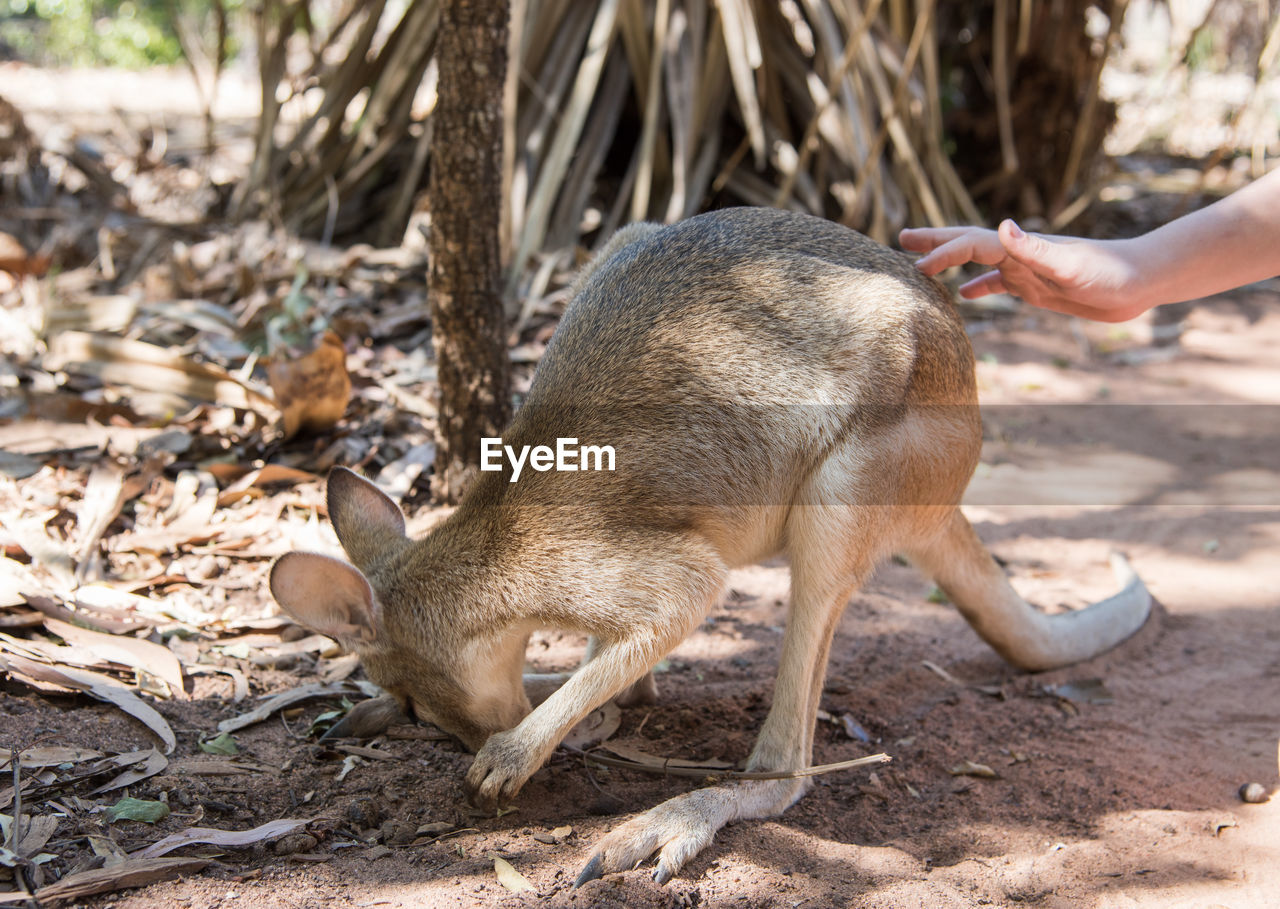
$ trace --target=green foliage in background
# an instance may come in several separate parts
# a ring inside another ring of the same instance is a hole
[[[84,66],[103,65],[136,68],[157,64],[172,64],[182,59],[182,50],[173,23],[173,17],[180,14],[198,20],[208,15],[209,4],[195,0],[0,0],[0,44],[6,53],[33,64],[57,66]],[[243,4],[243,0],[227,0],[227,10],[238,10]]]

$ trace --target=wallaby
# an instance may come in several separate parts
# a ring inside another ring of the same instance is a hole
[[[833,630],[848,600],[881,558],[903,552],[934,579],[979,635],[1013,665],[1034,672],[1089,658],[1133,635],[1149,614],[1150,595],[1122,558],[1113,560],[1123,592],[1084,610],[1051,616],[1035,611],[1012,588],[957,506],[980,455],[981,433],[971,345],[944,288],[912,267],[910,259],[832,222],[779,210],[743,208],[711,212],[670,226],[634,225],[618,233],[581,274],[526,400],[502,441],[515,451],[568,438],[614,449],[613,471],[481,471],[455,512],[421,540],[408,539],[401,510],[372,484],[339,467],[327,479],[328,515],[352,564],[317,554],[289,553],[273,565],[269,587],[288,614],[358,652],[370,680],[477,752],[465,782],[475,803],[506,806],[572,727],[617,694],[645,694],[650,668],[702,621],[723,593],[729,569],[783,553],[790,561],[792,590],[773,703],[747,765],[752,771],[807,768]],[[629,868],[658,852],[654,879],[665,883],[729,821],[777,815],[803,795],[807,779],[725,783],[680,795],[621,825],[602,839],[577,883]],[[529,633],[545,626],[590,634],[588,660],[533,711],[521,683]]]

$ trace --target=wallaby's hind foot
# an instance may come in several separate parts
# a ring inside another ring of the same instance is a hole
[[[1121,590],[1113,596],[1076,611],[1049,616],[1034,609],[1011,587],[1005,574],[986,549],[958,509],[943,532],[929,542],[911,547],[909,557],[935,580],[978,634],[1007,661],[1026,671],[1050,670],[1089,659],[1119,645],[1143,626],[1151,610],[1151,597],[1145,586],[1121,553],[1112,553],[1111,563]]]
[[[658,857],[652,876],[658,884],[666,884],[687,861],[708,845],[721,827],[733,821],[774,816],[782,812],[802,795],[810,780],[787,779],[731,783],[700,789],[677,796],[627,821],[607,834],[600,842],[574,883],[575,888],[606,874],[632,869],[656,853]]]

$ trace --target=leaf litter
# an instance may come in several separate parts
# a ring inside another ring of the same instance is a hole
[[[354,465],[393,488],[398,501],[420,506],[432,458],[434,365],[425,354],[423,256],[408,249],[338,249],[291,239],[262,221],[194,235],[161,220],[129,220],[127,229],[84,230],[104,220],[78,208],[63,208],[73,237],[52,247],[57,268],[24,251],[19,261],[25,287],[0,295],[0,358],[17,379],[0,402],[0,624],[6,634],[0,664],[12,687],[79,714],[94,710],[77,692],[99,697],[153,730],[158,748],[101,735],[93,750],[71,742],[0,741],[21,746],[17,789],[0,787],[3,806],[23,798],[23,843],[61,825],[66,844],[44,873],[63,878],[35,892],[48,905],[200,870],[207,859],[144,858],[137,850],[112,867],[75,870],[84,853],[110,850],[103,835],[71,833],[72,819],[53,800],[91,809],[122,788],[147,796],[178,789],[161,781],[175,774],[204,781],[280,770],[280,761],[192,758],[202,742],[218,741],[212,720],[194,730],[184,698],[204,703],[285,695],[262,705],[237,731],[308,705],[365,692],[353,686],[332,690],[355,672],[354,662],[324,655],[329,645],[290,636],[298,630],[273,618],[261,590],[266,563],[304,538],[332,551],[320,479],[332,464]],[[519,322],[515,386],[524,387],[559,311],[553,289],[546,296],[531,295]],[[732,763],[680,761],[633,749],[622,766],[658,774],[729,775]],[[324,352],[316,372],[283,384],[270,381],[269,357],[281,362],[308,348]],[[618,729],[605,713],[588,718],[584,749],[609,739]],[[423,727],[390,727],[389,741],[448,739]],[[326,417],[290,412],[317,387]],[[849,739],[865,744],[866,731],[846,714],[838,719]],[[1064,702],[1105,703],[1061,686],[1051,693]],[[226,834],[247,839],[205,843],[240,849],[257,829]],[[218,646],[251,631],[265,634],[256,642]],[[548,258],[551,286],[563,282],[564,269]],[[90,192],[56,202],[80,207]],[[120,188],[104,167],[102,186]],[[233,798],[214,787],[209,802]],[[432,758],[452,758],[447,743]],[[194,812],[217,810],[197,801]],[[292,381],[302,393],[281,391]]]

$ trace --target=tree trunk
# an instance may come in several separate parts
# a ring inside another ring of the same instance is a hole
[[[456,502],[478,469],[481,437],[500,435],[510,417],[509,366],[505,340],[499,236],[501,216],[503,101],[508,25],[508,0],[446,0],[442,8],[437,52],[439,83],[430,166],[430,308],[440,391],[433,496],[442,503]]]

